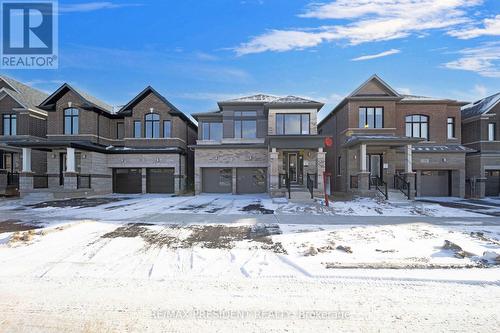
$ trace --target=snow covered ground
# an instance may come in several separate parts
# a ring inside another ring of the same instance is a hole
[[[88,200],[38,204],[30,207],[26,201],[3,201],[0,205],[0,332],[113,332],[136,331],[197,332],[264,332],[277,331],[300,332],[336,331],[495,331],[500,325],[498,300],[500,296],[500,223],[494,218],[480,220],[470,212],[470,220],[452,224],[425,223],[429,216],[464,214],[460,209],[445,208],[443,213],[436,205],[423,203],[421,221],[398,224],[318,224],[322,215],[332,216],[353,209],[357,214],[390,215],[397,213],[414,216],[411,209],[381,205],[372,201],[358,200],[349,208],[291,204],[273,201],[265,197],[234,198],[225,196],[169,197],[154,196],[125,198],[112,196]],[[181,223],[172,220],[145,224],[154,216],[177,215],[203,213],[203,222]],[[239,213],[238,223],[221,223],[223,216]],[[304,216],[305,224],[286,223],[286,217]],[[275,216],[283,216],[282,223],[268,222]]]

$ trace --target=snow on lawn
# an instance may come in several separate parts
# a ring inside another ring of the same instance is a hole
[[[86,199],[73,199],[41,203],[34,205],[23,205],[23,200],[12,201],[8,204],[0,205],[0,210],[33,210],[42,217],[54,217],[84,219],[112,220],[136,219],[154,215],[171,213],[184,214],[244,215],[267,214],[283,214],[326,215],[330,216],[339,215],[372,216],[422,216],[445,217],[482,217],[485,215],[469,212],[461,209],[444,207],[437,204],[421,202],[410,202],[402,204],[395,204],[381,200],[366,198],[359,198],[349,201],[335,201],[331,203],[330,207],[326,207],[321,199],[311,203],[294,203],[281,199],[273,199],[266,195],[243,195],[239,196],[229,195],[170,196],[158,195],[135,195],[127,196],[111,195],[104,197],[93,197]]]
[[[28,276],[50,278],[72,278],[76,277],[158,279],[203,276],[217,277],[222,274],[227,278],[258,277],[325,277],[343,275],[342,269],[359,268],[376,268],[391,276],[408,274],[414,269],[421,269],[422,277],[426,279],[440,278],[497,281],[500,271],[497,267],[500,253],[500,226],[437,226],[419,223],[383,226],[332,226],[221,224],[184,225],[166,224],[123,224],[99,221],[75,221],[9,235],[10,240],[0,242],[0,277]],[[444,274],[441,268],[453,269],[453,274]],[[361,269],[354,274],[365,274]]]

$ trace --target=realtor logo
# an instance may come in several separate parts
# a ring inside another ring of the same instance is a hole
[[[57,30],[57,1],[39,0],[41,1],[3,1],[1,5],[1,16],[2,20],[1,29],[2,42],[0,43],[1,47],[1,68],[12,69],[55,69],[58,65],[58,58],[57,53],[58,49]]]

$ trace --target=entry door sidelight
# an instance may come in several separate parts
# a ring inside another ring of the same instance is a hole
[[[60,153],[59,156],[59,185],[62,186],[64,185],[64,173],[66,170],[66,153]]]
[[[370,177],[372,178],[376,177],[383,180],[383,158],[382,154],[368,154],[367,156],[369,169],[370,173]]]

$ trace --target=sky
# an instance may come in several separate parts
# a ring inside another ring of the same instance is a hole
[[[256,93],[303,96],[326,103],[320,114],[321,119],[342,99],[372,75],[377,74],[400,93],[473,101],[500,91],[500,0],[340,0],[323,2],[300,0],[183,0],[117,1],[99,2],[59,1],[59,68],[55,70],[5,70],[1,72],[50,93],[66,81],[114,106],[124,105],[147,86],[152,86],[180,109],[188,114],[217,110],[217,101]]]

